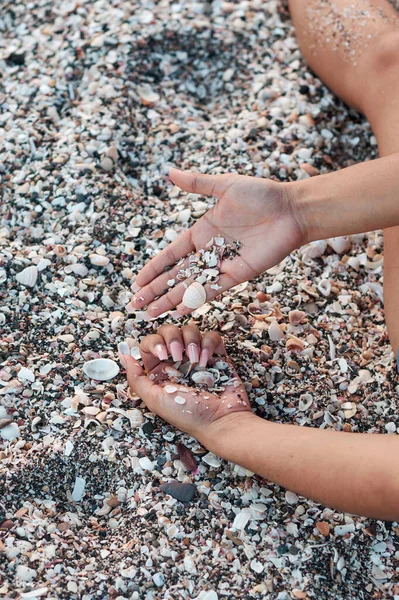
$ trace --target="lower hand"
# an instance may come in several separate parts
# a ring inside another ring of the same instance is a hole
[[[220,335],[215,332],[207,332],[203,334],[194,326],[190,325],[180,329],[173,325],[163,325],[156,334],[146,336],[139,346],[144,368],[129,354],[122,354],[119,349],[119,356],[122,364],[126,369],[129,386],[132,391],[141,397],[149,409],[176,427],[198,439],[204,446],[211,448],[218,433],[229,428],[239,420],[245,421],[249,418],[256,418],[251,410],[245,389],[228,358]],[[196,387],[194,383],[179,383],[179,373],[173,365],[189,363],[186,367],[200,363],[203,368],[211,368],[219,359],[228,364],[229,384],[218,386],[225,388],[218,392]],[[184,404],[176,403],[176,397],[185,399]],[[170,392],[175,387],[176,391]]]

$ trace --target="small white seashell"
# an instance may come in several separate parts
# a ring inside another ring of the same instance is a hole
[[[220,459],[215,455],[213,453],[209,452],[209,453],[203,456],[202,458],[203,462],[204,462],[210,466],[216,468],[220,467],[222,463]]]
[[[312,259],[321,257],[325,253],[327,246],[327,242],[324,240],[317,240],[310,243],[303,248],[302,253],[302,257],[305,259]]]
[[[91,264],[95,265],[96,266],[105,266],[109,264],[110,260],[108,257],[102,255],[96,254],[90,254],[89,257]]]
[[[216,236],[215,238],[214,236],[214,244],[218,246],[223,246],[223,245],[225,242],[224,238]]]
[[[32,266],[27,267],[21,271],[16,275],[16,280],[20,283],[28,287],[33,287],[37,280],[38,274],[38,270],[36,266],[32,265]]]
[[[72,494],[72,500],[76,502],[77,502],[81,501],[84,495],[85,488],[86,484],[86,480],[82,478],[77,476],[75,480],[74,488]]]
[[[178,390],[177,389],[175,386],[167,385],[166,385],[164,389],[165,389],[165,392],[169,394],[174,393]]]
[[[69,440],[67,440],[64,450],[64,455],[68,457],[69,456],[70,456],[74,448],[74,447],[73,443]]]
[[[285,493],[285,498],[287,503],[290,504],[295,504],[297,503],[299,499],[296,493],[295,493],[288,490]]]
[[[351,248],[351,242],[348,236],[342,236],[340,237],[336,237],[328,239],[327,241],[330,246],[336,253],[341,254],[345,252]]]
[[[186,403],[186,399],[181,396],[177,395],[174,399],[176,403],[180,404],[182,405]]]
[[[268,329],[268,333],[271,340],[272,341],[280,341],[284,336],[284,335],[277,322],[273,321],[270,325]]]
[[[317,285],[317,287],[321,294],[326,297],[330,295],[331,289],[331,285],[330,281],[326,279],[322,279]]]
[[[19,381],[27,381],[34,382],[35,380],[35,376],[33,372],[29,369],[25,367],[21,367],[19,371],[17,376]]]
[[[51,264],[51,262],[50,260],[45,258],[41,258],[37,264],[37,270],[40,272],[45,269]]]
[[[249,508],[245,508],[241,510],[241,511],[237,513],[233,522],[233,529],[244,530],[251,518],[251,511]]]
[[[264,569],[264,565],[255,558],[251,561],[250,565],[251,569],[255,572],[259,574],[262,573],[263,569]]]
[[[334,533],[341,536],[347,534],[347,533],[351,533],[355,531],[355,526],[352,522],[347,524],[341,525],[337,525],[334,529]]]
[[[255,473],[251,471],[240,466],[241,465],[234,464],[232,471],[234,475],[235,475],[239,477],[252,477]]]
[[[186,289],[182,299],[182,303],[187,307],[192,309],[196,309],[205,304],[206,300],[206,292],[204,287],[199,282],[195,281]]]
[[[299,399],[298,410],[302,412],[303,412],[309,409],[313,402],[313,398],[311,394],[310,393],[306,393],[301,395]]]
[[[117,376],[119,372],[119,367],[115,361],[108,359],[101,358],[88,361],[84,364],[83,369],[84,373],[90,378],[100,381],[104,381],[109,380]]]
[[[175,284],[175,279],[170,279],[167,281],[167,285],[170,287],[174,286]]]
[[[139,459],[139,461],[140,467],[144,470],[153,471],[155,468],[155,464],[146,456],[145,456]]]
[[[80,263],[76,263],[68,266],[68,271],[80,276],[84,277],[88,274],[89,270],[88,269],[84,264]],[[64,270],[66,271],[66,267]]]
[[[184,558],[184,570],[191,574],[195,574],[197,572],[193,558],[188,554],[186,554]]]
[[[21,434],[18,425],[15,423],[9,423],[11,424],[5,426],[0,429],[0,435],[3,440],[7,440],[9,441],[15,438],[19,438]]]
[[[137,360],[139,360],[141,359],[141,355],[140,350],[138,346],[134,346],[133,348],[132,346],[130,353],[133,358]]]
[[[207,371],[197,371],[193,373],[192,372],[191,378],[193,382],[200,385],[204,385],[210,388],[214,386],[215,380],[211,372]]]

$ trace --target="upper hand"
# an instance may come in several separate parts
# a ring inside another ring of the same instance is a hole
[[[168,287],[167,281],[174,278],[182,266],[176,266],[177,262],[191,253],[200,251],[214,237],[220,235],[228,242],[240,242],[239,255],[232,259],[222,261],[219,269],[220,277],[217,283],[222,289],[214,290],[206,283],[207,300],[211,300],[224,291],[242,282],[253,278],[278,263],[294,249],[304,243],[304,234],[299,212],[293,197],[285,185],[271,180],[231,174],[213,176],[180,171],[172,168],[170,175],[173,182],[182,189],[189,192],[215,196],[219,201],[189,229],[182,234],[144,267],[137,276],[135,283],[136,294],[128,306],[130,310],[137,310],[147,305],[148,317],[153,318],[176,307],[178,312],[183,315],[188,313],[192,310],[181,303],[184,292],[190,281],[179,283],[165,292]]]

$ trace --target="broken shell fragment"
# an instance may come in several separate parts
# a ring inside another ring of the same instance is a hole
[[[206,301],[206,293],[205,289],[203,285],[196,281],[195,280],[185,291],[183,297],[182,302],[187,308],[196,309],[202,306]]]
[[[197,371],[193,373],[192,372],[191,378],[194,383],[198,385],[204,385],[209,388],[213,387],[214,383],[215,383],[215,379],[212,373],[208,371]]]
[[[336,253],[341,254],[345,252],[351,248],[351,242],[348,236],[342,236],[340,237],[336,237],[328,239],[327,241],[330,246]]]
[[[27,267],[20,272],[16,276],[16,280],[20,283],[28,287],[34,287],[37,280],[38,274],[38,270],[36,266],[32,265],[32,266]]]
[[[272,341],[280,341],[284,336],[284,335],[281,329],[276,321],[273,321],[270,325],[268,329],[268,332],[269,336]]]
[[[186,399],[181,396],[177,395],[174,399],[176,403],[180,404],[182,405],[186,403]]]
[[[107,257],[102,255],[96,254],[90,254],[89,257],[91,264],[95,266],[107,266],[111,260]]]
[[[302,257],[305,259],[313,259],[321,257],[325,253],[327,246],[327,242],[324,240],[318,240],[311,242],[303,248],[302,253]]]
[[[119,367],[115,361],[108,359],[101,358],[97,359],[91,360],[85,363],[83,367],[84,372],[89,378],[100,381],[104,381],[109,380],[117,376],[119,372]]]

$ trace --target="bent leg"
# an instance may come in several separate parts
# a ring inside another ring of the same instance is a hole
[[[380,156],[399,152],[399,15],[387,0],[344,0],[289,0],[290,9],[301,49],[309,65],[333,92],[368,118],[378,142]],[[399,226],[384,231],[384,289],[386,321],[391,343],[395,352],[399,349],[399,259]]]

